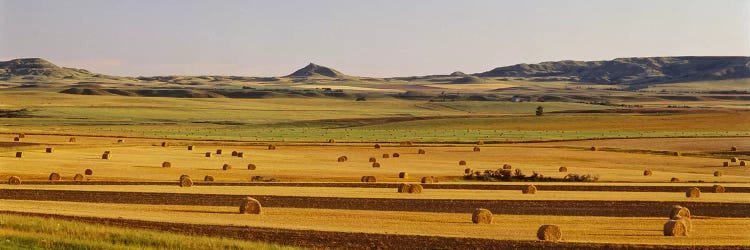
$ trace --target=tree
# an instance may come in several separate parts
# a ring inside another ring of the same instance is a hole
[[[543,107],[542,106],[538,106],[536,109],[536,116],[542,116],[544,113]]]

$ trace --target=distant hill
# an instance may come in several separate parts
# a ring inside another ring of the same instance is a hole
[[[58,78],[90,77],[95,75],[86,70],[60,67],[46,60],[39,58],[23,58],[21,59],[16,59],[8,61],[0,61],[0,77],[8,79],[12,77],[28,77],[32,78],[35,76],[41,77]]]
[[[621,58],[609,61],[566,61],[546,62],[535,64],[518,64],[510,66],[496,68],[486,72],[473,74],[480,77],[507,77],[540,78],[536,80],[561,80],[607,84],[634,84],[696,81],[744,78],[750,77],[750,57],[649,57],[645,58]]]
[[[340,78],[347,76],[338,71],[334,69],[324,66],[314,64],[310,62],[310,64],[292,73],[287,77],[321,77]]]

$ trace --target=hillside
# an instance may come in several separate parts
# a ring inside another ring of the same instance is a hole
[[[21,59],[16,59],[8,61],[0,61],[0,78],[5,79],[9,79],[13,77],[22,77],[31,78],[36,77],[63,78],[87,77],[91,77],[95,75],[86,70],[60,67],[46,60],[39,58],[23,58]]]
[[[324,66],[314,64],[310,62],[310,64],[292,73],[287,77],[297,77],[301,78],[312,77],[318,77],[339,78],[345,77],[347,76],[338,71],[334,69]]]
[[[537,80],[558,80],[606,84],[636,84],[678,82],[746,78],[750,77],[750,57],[650,57],[646,58],[621,58],[609,61],[564,61],[546,62],[535,64],[518,64],[510,66],[496,68],[486,72],[473,74],[480,77],[510,77],[533,78]]]

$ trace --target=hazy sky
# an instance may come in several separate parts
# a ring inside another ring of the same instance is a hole
[[[43,57],[61,66],[90,69],[95,72],[125,76],[221,74],[227,75],[275,76],[288,74],[310,62],[332,67],[346,74],[366,76],[400,76],[450,73],[457,70],[474,73],[512,64],[568,59],[577,60],[607,60],[620,57],[699,55],[750,55],[750,0],[688,0],[548,1],[394,0],[390,1],[320,0],[280,1],[262,0],[215,1],[203,0],[0,0],[0,60],[24,57]]]

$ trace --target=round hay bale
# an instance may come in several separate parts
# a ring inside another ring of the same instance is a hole
[[[337,162],[345,162],[349,159],[345,156],[340,156],[339,158],[338,156]]]
[[[379,144],[375,144],[374,147],[376,149],[380,149],[381,147],[381,145]]]
[[[460,160],[458,163],[459,166],[464,166],[468,163],[464,160]]]
[[[119,139],[118,138],[117,143],[123,143],[126,141],[123,139]]]
[[[410,184],[402,183],[398,186],[398,193],[404,193],[408,191]]]
[[[74,181],[82,181],[84,180],[84,176],[81,174],[75,174],[73,178]]]
[[[231,154],[231,156],[235,156],[235,158],[238,154],[238,151],[232,151]]]
[[[533,185],[527,185],[522,189],[522,193],[525,194],[535,194],[537,190],[537,188]]]
[[[674,205],[670,211],[669,218],[672,219],[677,219],[678,217],[685,218],[691,219],[691,213],[689,209],[685,207],[678,205]]]
[[[406,172],[400,172],[398,176],[399,178],[403,178],[404,179],[408,178],[408,173]]]
[[[672,177],[670,180],[670,182],[681,182],[681,181],[680,179],[676,177]]]
[[[434,177],[432,176],[426,176],[422,177],[420,182],[424,184],[427,184],[434,183]]]
[[[375,176],[363,176],[361,180],[363,182],[372,182],[372,183],[376,182],[376,180]]]
[[[20,135],[19,133],[17,137],[20,138],[25,138],[25,134],[24,133],[20,133]]]
[[[111,154],[109,153],[104,153],[101,158],[107,160],[111,159]]]
[[[664,236],[688,236],[687,224],[686,226],[685,221],[686,220],[678,219],[670,219],[664,224],[663,228],[663,232]]]
[[[242,158],[244,158],[244,153],[242,152],[238,152],[237,155],[237,157]]]
[[[161,145],[161,147],[169,147],[169,143],[167,142],[162,142]]]
[[[732,157],[731,159],[730,157],[730,162],[733,163],[734,163],[738,162],[738,158],[736,157]]]
[[[8,184],[13,185],[19,185],[21,184],[21,180],[20,177],[16,176],[11,176],[8,180]]]
[[[23,154],[23,152],[16,152],[15,157],[18,158],[22,158]]]
[[[590,148],[590,151],[598,151],[598,148],[593,146]]]
[[[240,214],[261,214],[262,210],[261,203],[257,200],[253,198],[249,197],[246,197],[241,200],[241,205],[240,203],[239,210]]]
[[[510,164],[504,164],[502,168],[505,170],[509,170],[513,168],[512,167]]]
[[[729,162],[723,162],[723,167],[728,167],[729,166]]]
[[[742,167],[746,166],[746,162],[744,161],[740,161],[739,166],[743,166]]]
[[[256,165],[251,163],[252,164],[248,164],[247,167],[248,170],[254,170],[256,169]]]
[[[53,181],[60,181],[61,179],[61,175],[57,173],[54,172],[50,174],[48,180]]]
[[[334,139],[330,139],[329,138],[328,143],[336,143],[336,140]]]
[[[472,214],[472,222],[475,224],[492,224],[493,218],[493,214],[489,210],[481,208],[476,208]]]
[[[221,150],[223,149],[217,149],[215,152],[216,155],[221,155],[223,151]]]
[[[725,193],[726,191],[725,187],[724,187],[721,185],[716,184],[714,185],[713,186],[713,190],[712,188],[713,193]]]
[[[69,140],[69,142],[76,142],[76,138],[74,137],[70,137]]]
[[[470,168],[465,168],[464,173],[465,174],[472,174],[473,172],[474,171]]]
[[[686,191],[686,197],[689,198],[700,198],[701,190],[696,187],[692,187]]]
[[[555,242],[561,240],[562,238],[562,234],[560,229],[557,225],[546,224],[541,226],[540,227],[537,232],[537,237],[539,240],[546,241],[551,241]]]
[[[272,144],[269,144],[267,148],[269,150],[276,150],[276,146]]]
[[[53,148],[49,147],[45,149],[45,152],[48,153],[52,153],[53,152]]]
[[[381,166],[381,164],[376,162],[374,162],[373,164],[372,162],[372,167],[375,168],[380,168]]]
[[[369,162],[373,163],[378,161],[376,159],[375,157],[371,157],[369,158]]]
[[[737,147],[735,146],[731,146],[730,149],[730,151],[737,151]]]
[[[423,189],[423,186],[419,184],[411,184],[408,189],[407,192],[410,193],[422,193]]]
[[[480,152],[481,151],[480,147],[476,146],[473,148],[473,152]]]
[[[646,176],[651,176],[653,174],[651,170],[650,169],[646,169],[645,171],[644,169],[643,175]]]
[[[84,174],[87,175],[91,175],[93,174],[93,170],[91,169],[85,169]]]
[[[185,175],[183,175],[182,177],[181,175],[180,181],[179,183],[180,187],[189,187],[193,186],[193,182],[191,178],[189,176]]]
[[[209,175],[207,175],[204,177],[204,181],[209,182],[213,182],[215,180],[213,176]]]
[[[182,180],[184,178],[190,178],[190,176],[185,174],[182,174],[179,179]]]
[[[419,149],[418,152],[418,154],[426,154],[426,151],[423,149]]]
[[[195,149],[194,145],[188,145],[187,148],[188,151],[191,151]]]
[[[722,172],[718,171],[716,171],[712,174],[716,177],[720,177],[722,176]]]
[[[205,157],[211,157],[212,155],[212,153],[210,152],[206,152],[205,155]]]
[[[18,142],[20,141],[20,138],[18,137],[14,137],[13,141]]]
[[[384,154],[383,153],[382,158],[390,158],[390,154]]]
[[[675,156],[681,156],[681,153],[679,152],[672,152],[672,155]]]
[[[566,172],[568,171],[567,167],[562,166],[560,167],[559,167],[558,171],[561,172]]]
[[[170,162],[166,161],[165,160],[162,164],[162,168],[171,168],[171,166],[172,166]]]
[[[392,157],[396,158],[400,157],[400,154],[398,153],[394,153],[393,152]]]
[[[230,164],[223,164],[222,169],[223,170],[231,170],[232,168]]]

